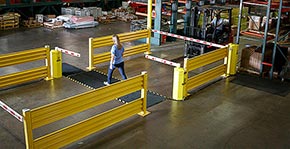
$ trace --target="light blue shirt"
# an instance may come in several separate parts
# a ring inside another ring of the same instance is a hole
[[[115,57],[114,58],[113,64],[118,64],[124,61],[122,56],[124,52],[124,47],[123,47],[120,49],[117,48],[117,45],[113,45],[111,49],[111,55],[112,53]]]

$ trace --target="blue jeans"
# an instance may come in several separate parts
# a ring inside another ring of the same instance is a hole
[[[112,68],[111,70],[109,65],[108,72],[108,76],[107,81],[110,85],[111,83],[111,81],[113,72],[115,69],[117,67],[121,75],[124,80],[128,78],[127,77],[124,70],[124,62],[122,62],[118,64],[113,64]]]

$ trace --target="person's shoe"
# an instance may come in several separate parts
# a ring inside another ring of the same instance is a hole
[[[111,85],[107,82],[104,82],[104,85],[109,86],[107,85]]]

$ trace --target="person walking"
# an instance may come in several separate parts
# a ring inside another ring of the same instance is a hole
[[[118,69],[121,75],[123,80],[127,79],[127,77],[125,73],[124,66],[124,61],[123,57],[124,49],[123,45],[120,43],[120,39],[119,39],[118,35],[114,34],[112,37],[114,44],[111,49],[111,55],[110,64],[108,70],[108,74],[107,81],[103,83],[106,85],[109,85],[113,82],[111,82],[113,71],[114,73],[115,68],[119,68]]]

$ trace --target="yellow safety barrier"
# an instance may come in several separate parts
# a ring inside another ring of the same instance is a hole
[[[45,60],[45,66],[35,68],[23,71],[5,75],[4,76],[0,76],[0,88],[18,84],[35,80],[39,79],[44,78],[47,80],[51,79],[50,55],[50,47],[48,46],[44,46],[46,47],[22,51],[23,52],[18,52],[7,54],[1,54],[0,57],[0,68],[6,67],[29,62],[40,60]]]
[[[219,49],[218,49],[211,52],[205,53],[207,54],[200,55],[190,59],[185,59],[184,64],[184,69],[188,72],[204,66],[220,60],[225,58],[226,56],[227,58],[227,47]]]
[[[105,62],[109,62],[110,60],[110,56],[111,56],[110,52],[107,52],[99,54],[94,54],[94,50],[97,48],[113,45],[112,36],[103,36],[105,37],[94,38],[90,38],[89,41],[89,65],[88,69],[91,70],[95,68],[94,65],[99,64]],[[151,31],[149,30],[141,30],[139,31],[126,33],[118,34],[119,37],[121,42],[128,42],[144,38],[149,38],[151,33]],[[147,44],[142,44],[126,48],[125,47],[124,57],[146,52],[149,52],[150,47],[150,43],[145,43]]]
[[[37,108],[31,110],[27,109],[23,110],[24,125],[26,144],[26,149],[41,148],[59,148],[74,142],[78,140],[103,129],[137,114],[144,116],[148,115],[149,113],[146,108],[147,92],[147,73],[143,72],[142,74],[123,81],[87,92]],[[141,94],[140,98],[128,103],[86,119],[61,129],[37,138],[33,137],[33,130],[44,126],[73,115],[108,102],[114,100],[119,97],[138,91],[141,90]]]
[[[212,51],[207,53],[190,59],[186,58],[184,61],[184,67],[182,68],[176,68],[174,71],[173,97],[173,99],[178,100],[184,100],[184,99],[187,95],[188,91],[205,84],[208,83],[221,76],[227,76],[236,74],[236,67],[238,56],[238,45],[236,44],[230,44],[226,47]],[[189,72],[205,66],[221,60],[224,60],[224,64],[219,65],[206,71],[196,75],[190,78],[188,78],[188,74]]]
[[[219,49],[218,49],[208,53],[204,54],[205,55],[200,55],[194,58],[190,59],[185,59],[184,64],[184,68],[186,72],[189,72],[196,69],[207,65],[226,58],[228,53],[227,52],[227,47]],[[216,67],[192,77],[193,78],[188,78],[187,82],[186,83],[186,87],[187,91],[199,86],[220,76],[225,74],[226,72],[226,68],[225,64],[223,64],[221,65]]]

